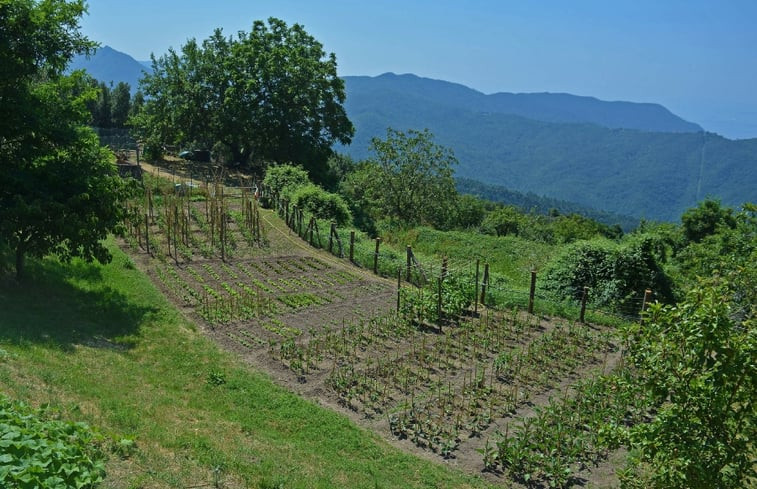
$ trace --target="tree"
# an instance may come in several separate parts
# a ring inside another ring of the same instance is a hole
[[[110,94],[110,109],[111,123],[112,127],[120,128],[124,128],[129,115],[131,98],[130,93],[130,87],[128,83],[123,82],[119,82]]]
[[[654,236],[643,235],[617,244],[605,239],[596,239],[588,241],[578,241],[564,247],[547,265],[542,275],[541,287],[558,300],[569,298],[579,299],[585,286],[590,288],[590,298],[593,303],[604,306],[608,306],[628,315],[639,314],[639,299],[648,287],[662,300],[668,302],[672,300],[671,280],[662,267],[663,258],[662,245]]]
[[[298,188],[307,185],[311,183],[307,171],[300,167],[287,164],[271,166],[266,173],[263,184],[270,189],[287,198],[291,198],[291,194]]]
[[[0,164],[13,161],[17,152],[27,151],[34,142],[35,137],[39,137],[36,116],[37,107],[32,85],[40,79],[48,75],[55,77],[60,75],[71,58],[78,52],[89,53],[96,46],[78,32],[78,21],[85,9],[83,1],[65,2],[61,0],[46,1],[43,6],[32,0],[5,0],[0,3],[0,105],[2,115],[0,122]]]
[[[349,144],[354,130],[342,105],[345,98],[343,80],[338,77],[335,54],[326,55],[321,45],[298,24],[288,27],[282,20],[270,18],[267,24],[255,20],[250,33],[239,32],[236,37],[224,37],[220,29],[200,44],[192,38],[177,52],[172,49],[164,56],[152,59],[153,71],[142,80],[141,85],[147,99],[144,108],[133,122],[141,138],[155,143],[196,144],[209,148],[214,147],[230,162],[261,170],[266,162],[301,164],[317,180],[324,174],[333,143]]]
[[[524,219],[523,215],[518,209],[513,206],[503,206],[488,213],[484,219],[482,225],[485,231],[496,234],[496,236],[518,235]]]
[[[109,86],[104,82],[100,82],[98,85],[97,97],[95,107],[95,111],[93,115],[93,124],[95,127],[106,128],[112,127],[112,109],[111,94]]]
[[[4,121],[10,120],[19,122],[0,137],[0,249],[14,252],[17,279],[23,277],[25,258],[53,253],[65,260],[77,256],[90,260],[108,261],[111,257],[101,241],[110,231],[117,230],[125,211],[122,202],[129,194],[129,187],[118,175],[109,153],[100,147],[96,136],[87,126],[89,118],[86,102],[97,96],[83,74],[78,72],[68,76],[63,75],[66,64],[78,52],[86,52],[94,45],[78,32],[78,20],[85,10],[83,2],[13,0],[0,3],[0,41],[2,58],[9,61],[9,72],[3,69],[0,102]]]
[[[141,111],[143,106],[145,102],[144,98],[144,94],[138,89],[131,101],[129,111],[129,117],[133,117]]]
[[[351,214],[348,206],[340,195],[331,193],[312,183],[297,188],[292,194],[292,203],[299,208],[307,212],[320,219],[332,220],[339,225],[345,225],[351,223]]]
[[[723,208],[718,200],[707,199],[694,208],[689,209],[685,211],[681,218],[684,234],[687,240],[691,242],[699,242],[706,237],[715,233],[720,226],[726,226],[733,229],[736,225],[736,220],[733,214],[733,210],[729,208]]]
[[[414,225],[429,224],[441,227],[447,223],[457,201],[457,194],[453,177],[453,168],[457,161],[451,150],[433,142],[433,135],[427,130],[422,131],[410,130],[406,133],[388,128],[386,139],[373,138],[370,145],[375,156],[368,164],[351,173],[348,179],[359,183],[360,189],[348,181],[346,187],[360,192],[360,198],[373,207],[369,212],[377,219],[387,218],[403,225]]]

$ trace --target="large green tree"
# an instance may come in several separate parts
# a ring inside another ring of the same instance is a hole
[[[89,51],[95,45],[79,33],[78,20],[85,11],[84,1],[42,0],[3,0],[0,4],[0,53],[3,68],[0,72],[0,122],[3,131],[0,136],[0,257],[9,252],[15,255],[16,275],[22,278],[26,256],[41,256],[52,252],[66,260],[74,256],[105,261],[111,257],[101,241],[109,231],[117,229],[124,213],[121,202],[129,193],[129,186],[120,179],[109,154],[101,148],[94,133],[86,126],[90,118],[86,103],[97,95],[81,72],[64,76],[65,66],[75,54]]]
[[[374,157],[350,174],[342,186],[343,192],[356,201],[374,220],[387,219],[403,225],[416,225],[429,224],[438,227],[449,227],[450,219],[454,220],[458,196],[453,178],[454,166],[458,163],[451,150],[434,142],[432,134],[427,130],[422,131],[410,130],[406,133],[389,128],[385,139],[373,138],[371,142]]]
[[[266,162],[292,163],[302,165],[316,181],[326,173],[326,164],[335,142],[348,144],[354,131],[342,105],[345,99],[344,82],[337,75],[337,65],[334,53],[326,55],[321,44],[297,24],[290,26],[278,19],[270,18],[267,23],[254,21],[251,32],[240,32],[234,37],[225,37],[220,29],[200,44],[192,38],[178,52],[172,49],[159,58],[152,57],[152,74],[146,76],[140,84],[148,102],[133,122],[141,138],[153,144],[194,144],[215,149],[230,163],[248,165],[254,170],[262,169]]]

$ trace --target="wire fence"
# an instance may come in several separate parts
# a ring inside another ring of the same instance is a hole
[[[398,279],[397,308],[401,308],[401,289],[408,286],[427,289],[425,293],[443,304],[443,284],[448,277],[455,276],[457,285],[463,288],[469,296],[471,305],[476,311],[479,305],[492,309],[504,310],[515,308],[524,309],[535,314],[554,315],[583,321],[606,322],[619,322],[638,321],[647,304],[654,299],[653,291],[643,290],[619,302],[611,303],[595,301],[594,291],[588,287],[578,287],[573,290],[562,290],[560,294],[571,298],[564,299],[540,287],[536,272],[531,272],[531,284],[515,284],[509,279],[491,270],[484,259],[453,259],[425,256],[419,259],[409,245],[403,252],[382,242],[381,238],[371,238],[361,232],[337,227],[334,222],[318,218],[311,213],[298,208],[268,189],[261,187],[261,197],[271,205],[294,233],[314,247],[327,250],[335,256],[349,261],[380,276]]]

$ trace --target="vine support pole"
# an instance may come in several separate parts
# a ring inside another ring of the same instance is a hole
[[[581,302],[580,319],[578,320],[582,323],[585,323],[585,314],[588,295],[589,288],[586,286],[583,287]]]
[[[484,269],[483,282],[481,286],[481,296],[480,301],[483,306],[486,302],[486,290],[488,285],[489,279],[489,264],[485,262]]]
[[[376,237],[378,238],[375,238],[375,246],[374,261],[373,270],[374,274],[378,274],[378,263],[379,251],[381,239],[381,238]]]
[[[349,258],[351,263],[354,263],[354,251],[355,235],[355,231],[351,229],[350,234],[350,241],[349,254]]]
[[[534,307],[535,291],[537,274],[535,270],[531,270],[531,280],[529,296],[528,311],[529,314],[533,314]]]
[[[149,218],[147,214],[145,214],[145,228],[144,239],[146,250],[147,253],[150,254],[149,235]]]
[[[480,259],[476,259],[476,267],[473,298],[474,304],[474,312],[477,313],[478,309],[478,288],[479,284],[480,266]]]
[[[401,267],[398,267],[397,280],[397,313],[398,315],[400,311],[401,289]]]
[[[441,275],[437,280],[438,293],[437,300],[437,310],[438,324],[440,332],[442,332],[442,284],[443,280]]]
[[[406,245],[406,282],[410,282],[411,278],[411,274],[412,248],[410,245]]]

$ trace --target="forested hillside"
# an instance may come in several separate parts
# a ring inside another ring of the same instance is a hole
[[[379,80],[375,86],[362,80],[356,84],[347,77],[347,111],[356,128],[352,144],[345,149],[355,160],[367,157],[370,138],[380,135],[390,126],[402,130],[410,128],[429,128],[436,136],[439,143],[453,148],[460,163],[455,175],[524,192],[530,192],[622,214],[662,220],[674,220],[685,210],[708,195],[733,205],[754,199],[757,186],[757,140],[729,140],[711,133],[647,132],[629,129],[612,129],[593,124],[571,124],[544,122],[504,113],[483,113],[474,108],[465,109],[441,97],[421,96]]]

